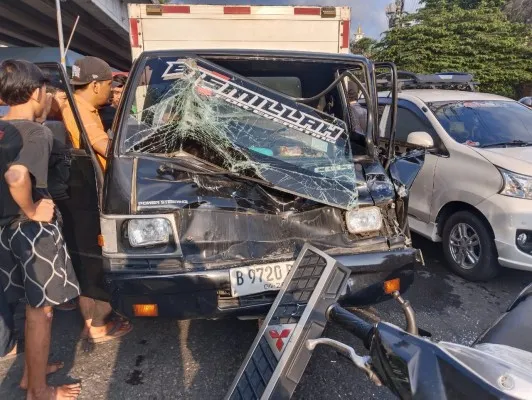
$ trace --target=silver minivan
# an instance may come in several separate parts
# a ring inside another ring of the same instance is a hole
[[[408,213],[410,229],[434,242],[442,242],[444,255],[450,268],[468,280],[486,280],[494,277],[502,267],[532,270],[532,109],[509,98],[468,90],[438,89],[438,85],[417,85],[402,88],[399,94],[396,141],[407,147],[414,142],[429,148],[424,164],[411,189]],[[380,93],[379,98],[379,109],[381,116],[380,135],[385,136],[391,102],[389,93]],[[440,75],[434,81],[454,78]]]

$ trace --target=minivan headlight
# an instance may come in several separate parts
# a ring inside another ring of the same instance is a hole
[[[368,207],[355,210],[351,210],[346,213],[346,222],[347,228],[350,233],[357,234],[371,232],[380,230],[382,227],[382,217],[380,209],[377,207]]]
[[[532,177],[515,173],[501,168],[498,168],[503,178],[504,184],[503,188],[500,193],[500,194],[512,197],[528,199],[532,199]]]
[[[143,247],[168,243],[170,241],[171,227],[170,222],[164,218],[152,218],[148,219],[133,219],[128,222],[127,230],[129,242],[132,247]]]

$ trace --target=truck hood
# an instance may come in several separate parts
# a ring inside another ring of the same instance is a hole
[[[184,167],[183,160],[170,160],[139,157],[136,162],[131,200],[133,214],[175,214],[180,244],[185,262],[194,265],[218,267],[224,263],[246,260],[259,260],[263,263],[276,260],[282,255],[296,254],[302,245],[308,242],[323,250],[334,249],[340,252],[366,251],[388,248],[384,231],[377,237],[366,237],[350,234],[345,227],[345,211],[339,207],[328,206],[326,199],[321,202],[288,192],[281,188],[273,187],[264,182],[240,176],[202,171],[203,165],[193,163],[201,160],[193,158]],[[358,202],[361,207],[375,204],[374,196],[381,201],[385,200],[386,185],[389,193],[394,193],[391,183],[385,184],[386,179],[377,171],[380,164],[368,162],[355,164],[359,192]],[[393,196],[389,196],[387,201],[393,200]]]
[[[492,148],[482,149],[484,148],[470,147],[496,166],[521,174],[528,175],[532,175],[532,147],[519,147],[497,148]]]
[[[310,198],[299,195],[297,191],[275,186],[268,182],[228,173],[209,165],[191,155],[184,155],[178,159],[168,160],[142,157],[138,158],[132,197],[135,201],[134,212],[162,212],[184,208],[201,208],[210,207],[231,210],[246,210],[265,213],[280,213],[294,211],[299,212],[330,205],[327,198]],[[366,161],[355,164],[357,199],[359,206],[366,206],[394,200],[394,188],[381,165],[376,161]]]

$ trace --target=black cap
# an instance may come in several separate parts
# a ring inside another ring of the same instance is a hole
[[[126,84],[127,78],[127,76],[123,74],[118,74],[113,77],[112,87],[122,87]]]
[[[112,71],[109,65],[100,58],[87,56],[76,61],[72,68],[72,78],[69,82],[73,85],[85,85],[94,81],[102,81],[113,80]]]

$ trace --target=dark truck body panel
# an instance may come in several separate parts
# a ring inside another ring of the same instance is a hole
[[[266,314],[278,292],[274,291],[236,298],[229,297],[230,289],[229,273],[227,269],[206,271],[190,271],[179,273],[147,273],[135,274],[127,273],[108,275],[108,288],[111,295],[111,303],[115,309],[120,310],[128,316],[132,316],[132,304],[158,304],[159,316],[183,319],[238,317],[248,317]],[[414,279],[415,270],[423,262],[419,250],[409,248],[389,251],[333,256],[351,271],[351,278],[348,283],[346,296],[351,306],[364,306],[388,300],[392,298],[382,293],[383,282],[395,278],[401,278],[401,292],[407,291]]]

